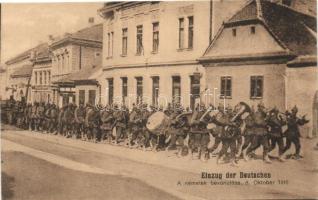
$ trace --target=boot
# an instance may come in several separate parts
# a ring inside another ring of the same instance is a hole
[[[246,151],[243,151],[242,154],[243,159],[247,162],[249,161],[249,158],[247,154],[246,155]]]
[[[267,154],[266,156],[265,154],[264,158],[264,162],[269,164],[272,163]]]
[[[285,162],[286,161],[283,156],[284,155],[280,155],[278,159],[280,162]]]

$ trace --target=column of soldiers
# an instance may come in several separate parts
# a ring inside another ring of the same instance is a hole
[[[216,107],[211,105],[207,107],[203,104],[197,105],[192,112],[189,108],[185,109],[179,104],[169,104],[166,109],[146,105],[148,104],[134,105],[130,111],[126,106],[108,105],[106,107],[80,104],[79,106],[71,103],[59,108],[53,103],[39,103],[27,104],[23,101],[17,102],[10,100],[7,122],[23,129],[64,136],[68,138],[78,138],[89,141],[122,145],[132,148],[138,148],[157,151],[164,150],[168,151],[175,150],[178,157],[187,155],[191,158],[206,161],[212,156],[216,156],[217,163],[229,162],[237,166],[239,158],[247,161],[258,156],[254,153],[261,145],[263,150],[262,159],[267,163],[271,162],[269,154],[278,144],[278,160],[284,161],[284,154],[294,143],[296,152],[290,156],[295,159],[301,158],[300,153],[301,148],[299,127],[309,122],[304,116],[297,117],[298,110],[296,106],[282,114],[277,108],[267,109],[261,102],[255,110],[242,102],[233,109],[229,106],[220,105]],[[160,133],[153,133],[146,128],[148,119],[154,112],[162,112],[170,119]],[[287,126],[287,130],[283,131],[283,126]],[[243,113],[248,115],[243,118]],[[210,115],[213,111],[216,115]],[[241,112],[242,108],[247,108]]]

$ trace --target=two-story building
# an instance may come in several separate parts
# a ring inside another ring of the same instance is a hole
[[[20,100],[24,97],[29,103],[31,100],[31,80],[33,65],[33,60],[36,54],[36,52],[40,52],[47,48],[47,43],[43,43],[39,45],[37,45],[37,46],[19,54],[6,62],[7,73],[7,77],[6,90],[8,94],[5,96],[12,96],[16,100]]]
[[[307,118],[310,119],[310,123],[303,127],[303,133],[308,133],[308,136],[317,135],[318,103],[317,96],[317,41],[316,37],[317,31],[316,23],[317,23],[316,17],[299,12],[283,4],[279,4],[265,0],[252,0],[225,22],[222,26],[205,53],[199,60],[206,69],[206,80],[208,88],[218,88],[220,94],[218,100],[223,101],[233,106],[239,101],[243,101],[255,106],[262,101],[268,108],[276,107],[282,112],[296,105],[301,114],[307,114]]]
[[[51,75],[52,61],[49,46],[47,46],[47,48],[41,50],[43,51],[36,52],[35,56],[33,60],[33,68],[31,80],[32,94],[31,96],[32,102],[52,102],[53,96],[52,97],[51,79]]]
[[[149,2],[120,2],[106,3],[104,7],[99,11],[104,18],[103,63],[104,81],[102,84],[102,95],[104,98],[103,104],[120,103],[125,103],[130,106],[133,103],[138,103],[143,102],[154,105],[166,106],[168,102],[179,102],[183,105],[192,107],[206,88],[205,71],[204,67],[196,60],[201,57],[212,39],[217,26],[222,25],[222,20],[241,6],[243,1],[227,2],[215,1],[205,1]],[[214,13],[215,7],[228,5],[228,13],[225,14],[220,11],[220,16]]]
[[[100,99],[100,87],[97,80],[98,75],[98,71],[101,71],[101,61],[103,33],[103,28],[102,24],[95,24],[71,34],[65,34],[63,37],[55,39],[51,42],[50,48],[52,55],[52,68],[51,72],[52,76],[52,86],[53,90],[52,97],[55,103],[60,106],[72,102],[78,104],[79,102],[84,103],[88,102],[94,104]]]

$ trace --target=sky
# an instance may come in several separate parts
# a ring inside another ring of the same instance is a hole
[[[88,17],[94,17],[96,23],[102,22],[102,18],[98,15],[97,10],[103,6],[103,3],[46,3],[28,4],[16,3],[14,4],[2,4],[2,14],[1,21],[2,19],[1,34],[1,63],[5,62],[16,55],[41,43],[48,41],[49,35],[58,36],[62,35],[67,32],[71,33],[88,26]]]

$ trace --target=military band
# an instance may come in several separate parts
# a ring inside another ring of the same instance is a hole
[[[75,138],[93,142],[106,143],[114,145],[120,145],[144,150],[161,151],[175,151],[177,157],[187,156],[191,159],[199,159],[205,162],[215,156],[217,164],[224,163],[230,163],[237,166],[240,159],[248,161],[255,156],[255,151],[262,146],[262,158],[265,163],[271,163],[272,158],[276,157],[279,161],[284,162],[286,158],[301,159],[300,131],[299,127],[309,122],[305,116],[299,117],[297,106],[283,113],[276,108],[266,109],[264,103],[259,103],[256,110],[243,102],[239,102],[235,107],[220,105],[216,107],[212,105],[197,104],[192,112],[189,108],[184,109],[181,104],[169,104],[166,109],[145,104],[133,105],[131,111],[124,105],[97,105],[85,104],[81,103],[77,106],[71,103],[59,108],[53,103],[36,102],[27,105],[24,101],[18,102],[12,99],[7,102],[7,107],[3,121],[21,128],[48,134],[60,135],[69,138]],[[295,145],[296,152],[288,156],[284,155],[286,151],[290,149],[291,143]],[[278,155],[268,155],[278,146]]]

